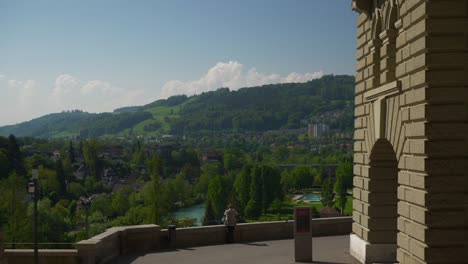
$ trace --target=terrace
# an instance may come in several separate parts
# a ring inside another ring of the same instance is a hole
[[[117,264],[137,264],[164,263],[168,264],[172,263],[183,264],[213,264],[217,263],[232,264],[242,263],[249,264],[277,264],[294,263],[294,240],[279,240],[232,244],[165,250],[151,252],[141,255],[129,255],[118,258]],[[331,236],[329,237],[318,237],[313,239],[313,251],[315,263],[355,263],[354,259],[349,253],[349,236]]]
[[[129,264],[134,263],[265,263],[294,263],[294,242],[293,238],[294,222],[289,221],[253,223],[239,224],[236,229],[234,244],[226,244],[225,227],[221,225],[185,228],[176,229],[176,240],[169,241],[168,230],[155,225],[147,225],[112,228],[99,235],[76,244],[76,249],[68,250],[39,250],[40,263],[86,264],[109,263]],[[349,252],[349,235],[351,231],[352,217],[340,217],[338,218],[312,219],[312,227],[314,238],[313,243],[314,260],[318,263],[355,263]],[[7,249],[4,254],[8,264],[20,263],[25,264],[34,263],[33,250],[17,250]]]

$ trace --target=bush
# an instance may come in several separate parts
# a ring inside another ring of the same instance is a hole
[[[245,211],[245,217],[248,219],[258,219],[259,215],[260,217],[261,211],[260,204],[254,200],[252,198],[248,203],[244,211]]]

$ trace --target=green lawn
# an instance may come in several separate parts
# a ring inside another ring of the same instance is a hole
[[[258,219],[254,220],[250,219],[245,220],[248,222],[257,222],[272,221],[293,220],[293,211],[295,206],[306,206],[315,208],[316,212],[323,208],[323,204],[321,202],[311,203],[307,203],[300,201],[291,201],[292,196],[287,196],[282,206],[280,214],[269,211]],[[348,216],[352,215],[352,196],[348,196],[344,211],[344,216]]]

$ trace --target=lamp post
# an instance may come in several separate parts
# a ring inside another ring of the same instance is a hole
[[[90,208],[91,204],[91,197],[87,196],[81,196],[78,202],[79,205],[84,207],[85,211],[85,223],[86,235],[86,239],[90,238],[89,237],[89,232],[88,215],[88,209]]]
[[[33,181],[29,182],[28,189],[28,193],[32,196],[34,204],[34,257],[34,263],[37,264],[39,263],[38,246],[38,220],[37,205],[39,193],[39,184],[38,182],[39,174],[37,169],[33,169],[32,172],[32,180]]]

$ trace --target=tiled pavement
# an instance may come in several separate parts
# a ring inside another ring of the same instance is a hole
[[[141,255],[133,255],[123,256],[118,259],[116,263],[121,264],[148,264],[152,263],[177,264],[215,264],[219,263],[230,264],[238,263],[243,264],[281,264],[294,263],[294,240],[279,240],[275,241],[270,241],[221,245],[157,251],[148,253]],[[332,236],[330,237],[321,237],[313,239],[313,249],[314,263],[335,263],[339,264],[344,263],[357,263],[349,254],[349,236]]]

